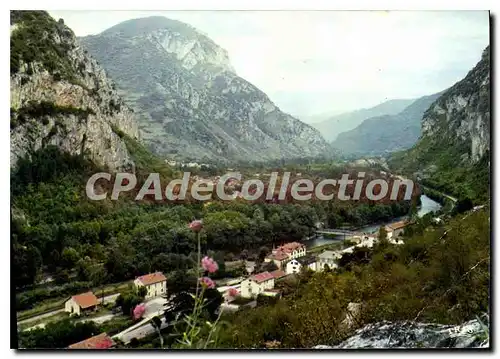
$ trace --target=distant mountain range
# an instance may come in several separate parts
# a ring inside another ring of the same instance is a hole
[[[349,131],[339,134],[336,140],[332,144],[333,147],[340,150],[343,154],[368,155],[378,155],[405,149],[409,148],[416,143],[421,133],[421,120],[424,113],[434,101],[441,95],[439,93],[417,99],[398,114],[373,117],[365,120],[355,128]]]
[[[325,139],[330,142],[335,140],[340,133],[349,131],[355,128],[365,120],[369,118],[386,115],[394,115],[399,113],[416,100],[414,99],[396,99],[392,100],[386,101],[372,108],[366,108],[340,114],[333,116],[326,120],[316,123],[311,123],[312,126],[319,130]]]
[[[264,160],[288,158],[309,157],[328,154],[332,148],[315,128],[282,111],[258,88],[236,74],[230,63],[227,52],[206,36],[187,24],[162,17],[147,17],[123,22],[97,35],[80,38],[80,42],[116,82],[118,91],[135,112],[143,140],[151,150],[162,157],[203,160]]]

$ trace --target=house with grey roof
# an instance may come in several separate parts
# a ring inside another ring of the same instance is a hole
[[[338,268],[337,261],[337,260],[341,258],[342,254],[336,251],[333,251],[325,250],[318,256],[317,263],[317,270],[320,271],[324,270],[325,264],[326,266],[327,264],[330,269]]]

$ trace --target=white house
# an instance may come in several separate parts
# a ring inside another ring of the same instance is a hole
[[[399,236],[400,234],[404,232],[404,229],[409,223],[405,221],[400,221],[398,222],[392,223],[386,226],[387,234],[387,238],[390,239],[390,238]]]
[[[146,287],[147,291],[145,299],[148,299],[163,295],[166,295],[167,291],[167,279],[162,272],[156,272],[137,277],[134,282],[134,283],[137,288],[144,286]]]
[[[316,266],[316,270],[320,271],[324,270],[326,264],[331,269],[338,268],[337,261],[342,256],[339,252],[331,251],[327,251],[329,250],[322,252],[318,257],[317,265]]]
[[[275,277],[271,273],[267,272],[263,272],[249,277],[241,283],[241,296],[247,298],[253,298],[266,290],[274,288],[274,281]]]
[[[90,312],[96,309],[98,304],[98,300],[96,296],[90,291],[88,292],[73,296],[65,302],[65,311],[72,314],[80,315],[84,313]]]
[[[299,273],[303,267],[306,267],[314,271],[318,270],[317,269],[317,260],[313,257],[299,257],[301,258],[293,259],[287,263],[286,268],[286,273],[289,274]]]

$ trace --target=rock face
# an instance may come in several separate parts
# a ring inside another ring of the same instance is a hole
[[[343,153],[347,154],[366,155],[380,155],[409,148],[416,143],[421,134],[421,122],[423,115],[433,102],[438,98],[440,94],[434,94],[429,96],[425,96],[416,100],[401,112],[397,114],[374,117],[365,120],[358,126],[350,131],[346,132],[340,133],[337,138],[332,144],[333,147],[338,149]]]
[[[414,99],[396,99],[386,101],[374,107],[362,109],[333,116],[325,120],[312,124],[312,126],[319,130],[327,141],[332,141],[336,140],[339,134],[350,131],[354,129],[367,119],[375,117],[397,115],[415,101]]]
[[[409,322],[383,322],[370,324],[356,331],[354,335],[338,345],[334,346],[319,345],[312,349],[364,349],[375,348],[379,349],[388,348],[399,348],[403,349],[418,348],[489,348],[489,332],[488,328],[477,320],[473,320],[457,326]]]
[[[463,154],[462,162],[469,163],[476,163],[489,151],[490,137],[490,50],[488,46],[483,52],[480,62],[467,75],[464,79],[456,84],[443,94],[428,110],[422,120],[422,140],[438,141],[443,138],[455,140],[465,145],[467,150]]]
[[[475,198],[479,202],[485,201],[489,199],[490,152],[490,51],[488,46],[483,52],[481,59],[478,63],[465,77],[443,93],[430,107],[425,113],[422,119],[422,134],[416,145],[409,150],[395,154],[389,159],[389,166],[394,169],[416,177],[422,181],[427,186],[461,197]]]
[[[259,160],[314,156],[328,152],[330,148],[318,131],[295,118],[280,111],[263,92],[236,74],[230,64],[227,52],[207,37],[188,25],[162,17],[150,17],[123,22],[95,36],[88,36],[80,39],[81,43],[100,62],[116,82],[120,93],[139,116],[141,135],[152,151],[165,157],[187,159],[222,159]]]
[[[44,11],[11,11],[11,74],[10,78],[11,90],[11,166],[15,166],[18,159],[49,145],[55,145],[63,151],[73,154],[84,154],[96,164],[105,165],[112,169],[126,169],[133,168],[134,164],[121,137],[124,133],[134,139],[139,139],[138,128],[132,112],[122,100],[115,90],[113,82],[107,77],[103,69],[82,49],[73,33],[61,20],[57,22]]]

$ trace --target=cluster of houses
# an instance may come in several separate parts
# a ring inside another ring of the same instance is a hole
[[[315,271],[323,271],[327,267],[333,269],[338,268],[338,260],[346,253],[352,253],[356,247],[372,247],[378,239],[378,234],[363,234],[351,238],[355,245],[338,251],[326,250],[316,257],[306,254],[306,245],[296,242],[287,243],[273,250],[265,259],[266,263],[272,262],[279,268],[272,272],[267,271],[251,275],[241,282],[240,289],[240,295],[245,298],[255,298],[259,295],[276,296],[280,294],[279,290],[275,289],[275,282],[287,276],[298,273],[305,268]],[[162,272],[156,272],[137,277],[134,281],[135,288],[146,287],[145,299],[150,299],[167,294],[167,279]],[[95,311],[99,305],[99,299],[91,291],[73,296],[66,301],[64,308],[69,314],[80,315]],[[105,349],[114,347],[116,343],[105,332],[69,346],[70,349]],[[389,242],[393,244],[403,244],[402,240],[397,238],[409,223],[403,221],[390,224],[385,227]]]
[[[303,268],[307,268],[313,271],[323,271],[327,267],[331,269],[338,268],[338,261],[344,254],[353,252],[356,247],[373,247],[378,239],[378,234],[361,234],[350,239],[357,244],[338,251],[326,250],[317,256],[308,256],[306,252],[306,245],[296,242],[287,243],[275,249],[265,259],[266,263],[272,262],[276,265],[278,269],[272,272],[265,272],[252,275],[245,279],[241,284],[241,296],[247,298],[254,298],[259,295],[276,295],[277,291],[274,289],[275,281],[289,275],[299,273]],[[385,226],[388,242],[396,245],[404,243],[398,237],[404,230],[409,222],[401,221]]]
[[[81,315],[88,314],[97,310],[99,305],[99,301],[95,294],[91,291],[81,294],[75,295],[66,300],[64,307],[65,312],[67,312],[71,315]],[[146,292],[145,299],[149,299],[160,296],[166,295],[167,291],[167,279],[162,272],[155,272],[138,277],[134,280],[134,284],[137,289],[141,287],[146,287],[147,291]]]

